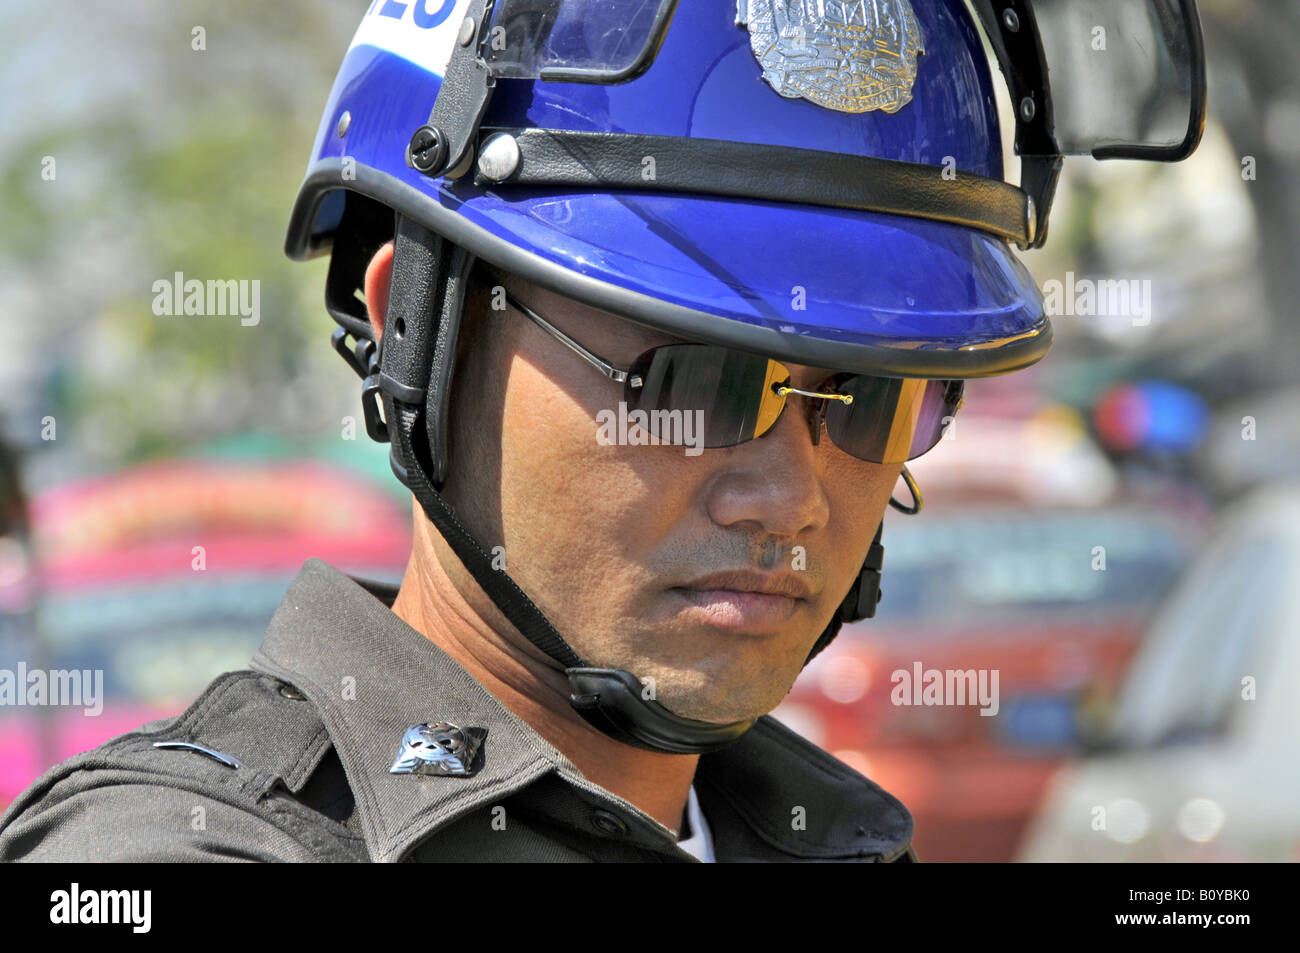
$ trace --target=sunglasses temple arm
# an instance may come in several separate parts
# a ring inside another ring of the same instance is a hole
[[[577,355],[597,369],[605,376],[618,383],[627,382],[628,371],[616,367],[588,350],[525,305],[519,302],[507,293],[506,297],[509,303],[558,341],[565,345]],[[639,380],[634,379],[631,386],[639,386]]]
[[[891,506],[900,512],[910,515],[918,514],[921,510],[923,505],[922,497],[917,484],[907,467],[903,465],[900,474],[907,486],[913,502],[911,506],[903,505],[891,495],[889,502]]]

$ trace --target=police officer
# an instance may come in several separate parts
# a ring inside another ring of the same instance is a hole
[[[1005,183],[990,69],[961,0],[810,4],[757,0],[635,4],[376,0],[362,21],[330,97],[288,233],[292,258],[331,253],[326,295],[337,350],[362,377],[367,433],[392,445],[391,466],[416,500],[414,552],[400,588],[351,578],[314,559],[294,581],[248,669],[219,676],[183,716],[151,724],[52,769],[0,821],[3,859],[913,861],[911,815],[893,796],[765,715],[845,622],[871,617],[879,597],[884,507],[916,512],[921,498],[903,464],[935,446],[963,401],[963,380],[1023,369],[1045,355],[1052,337],[1038,291],[1008,245],[1041,243],[1061,150],[1024,158],[1024,189]],[[980,10],[999,57],[1013,57],[1034,23],[1026,3],[1001,3]],[[1019,110],[1018,135],[1045,133],[1046,90],[1023,59],[1009,81],[1045,108]],[[911,499],[890,498],[901,475]]]

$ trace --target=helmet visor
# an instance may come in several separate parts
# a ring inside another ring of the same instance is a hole
[[[1199,43],[1195,11],[1177,0],[1034,0],[1033,9],[1050,74],[1055,136],[1063,154],[1078,155],[1118,148],[1174,149],[1190,135],[1189,123],[1196,122],[1197,70],[1204,68],[1196,54]]]
[[[571,82],[616,83],[636,77],[650,65],[660,45],[678,0],[498,0],[484,42],[483,57],[493,77]]]
[[[1022,96],[1017,109],[1019,122],[1045,124],[1055,154],[1173,161],[1186,157],[1198,143],[1205,116],[1205,59],[1199,19],[1194,0],[1022,0],[994,5],[993,0],[972,0],[1011,83],[1013,96]],[[1022,142],[1018,133],[1017,149],[1023,154],[1036,154],[1046,146],[1033,136]],[[1017,79],[1033,83],[1040,70],[1045,87],[1016,91]]]

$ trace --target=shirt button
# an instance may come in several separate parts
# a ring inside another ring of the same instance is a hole
[[[601,810],[595,810],[590,818],[592,825],[598,830],[607,835],[615,836],[627,833],[627,826],[621,819],[609,811]]]
[[[295,687],[287,683],[282,683],[279,688],[279,694],[286,698],[294,700],[302,700],[306,697]]]

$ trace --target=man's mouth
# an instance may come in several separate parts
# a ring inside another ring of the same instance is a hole
[[[801,609],[807,606],[812,593],[806,581],[789,573],[757,573],[746,569],[712,574],[669,589],[683,602],[683,611],[706,625],[732,631],[778,631]]]

